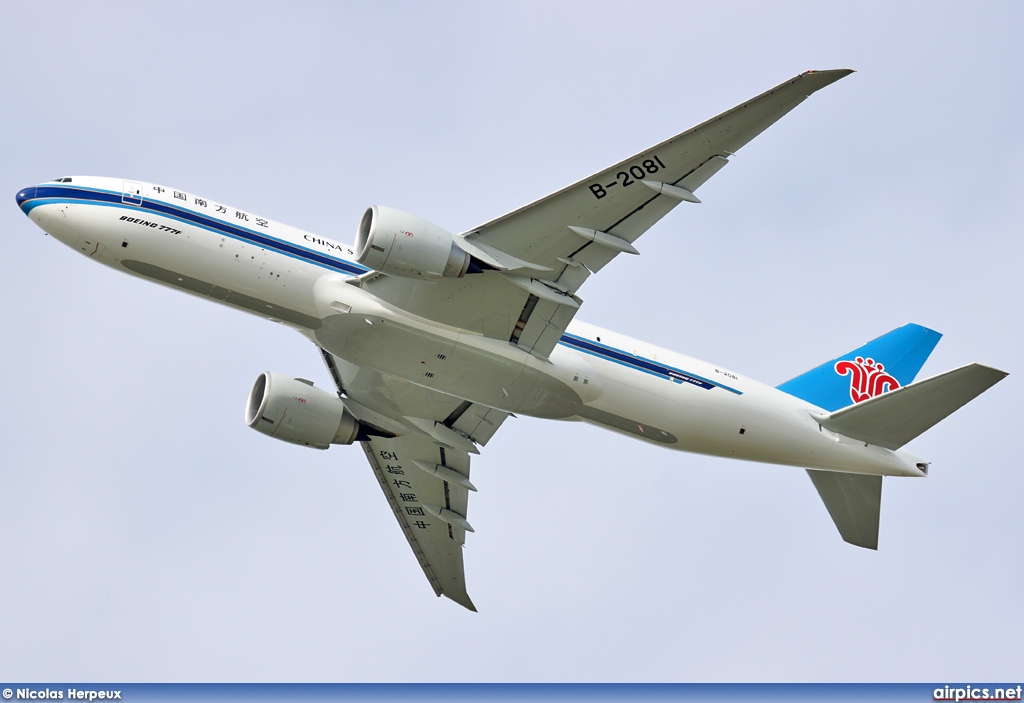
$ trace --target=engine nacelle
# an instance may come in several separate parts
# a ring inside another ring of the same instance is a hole
[[[471,256],[455,244],[453,234],[419,217],[386,206],[371,206],[365,213],[358,228],[355,244],[357,262],[385,274],[416,279],[436,280],[442,278],[459,278],[465,275],[471,264]]]
[[[360,424],[337,396],[314,387],[313,383],[272,372],[265,372],[258,377],[249,395],[245,417],[245,421],[250,427],[279,440],[325,450],[332,444],[352,444],[359,434]]]

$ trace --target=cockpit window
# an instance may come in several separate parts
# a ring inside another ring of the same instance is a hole
[[[57,178],[53,180],[53,182],[64,183],[71,183],[73,178],[69,177],[60,177],[62,178]]]

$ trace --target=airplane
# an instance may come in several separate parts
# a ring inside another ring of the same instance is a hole
[[[680,203],[700,203],[695,193],[747,143],[815,92],[853,72],[844,70],[807,71],[687,131],[523,207],[459,234],[391,207],[373,205],[362,214],[352,246],[175,188],[108,177],[62,177],[22,189],[15,198],[20,208],[40,229],[89,258],[123,272],[287,325],[314,344],[336,387],[325,391],[304,378],[273,372],[259,374],[245,404],[245,422],[274,439],[315,448],[360,443],[383,493],[434,592],[475,612],[465,582],[463,548],[469,531],[470,463],[510,415],[585,422],[668,449],[805,468],[844,541],[877,550],[882,480],[885,476],[927,477],[930,463],[902,448],[911,440],[1004,378],[1007,372],[974,363],[919,381],[913,380],[942,335],[921,325],[907,324],[773,388],[736,372],[576,320],[581,286],[620,254],[637,255],[637,239]]]

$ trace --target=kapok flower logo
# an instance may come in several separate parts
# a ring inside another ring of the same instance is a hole
[[[899,382],[892,376],[884,371],[884,366],[870,358],[866,359],[858,356],[853,360],[840,360],[835,365],[835,372],[841,376],[849,374],[851,378],[850,397],[855,404],[900,387]]]

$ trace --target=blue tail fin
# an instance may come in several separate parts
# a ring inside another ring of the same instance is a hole
[[[912,382],[941,337],[940,333],[916,324],[909,324],[890,332],[864,345],[778,386],[779,390],[812,403],[828,411],[835,411]]]

